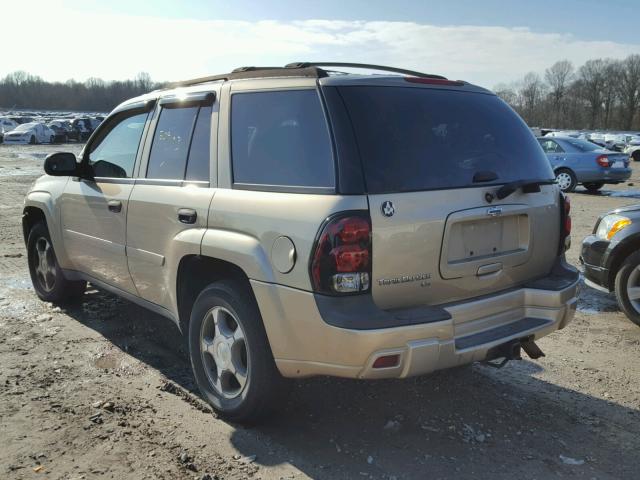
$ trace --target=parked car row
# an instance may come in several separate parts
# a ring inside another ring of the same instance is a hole
[[[72,140],[77,142],[85,141],[104,119],[103,115],[83,116],[68,114],[58,117],[49,114],[25,115],[15,115],[9,114],[0,116],[0,142],[13,143],[65,143]]]

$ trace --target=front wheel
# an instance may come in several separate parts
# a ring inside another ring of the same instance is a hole
[[[583,185],[589,192],[593,192],[593,193],[598,191],[604,186],[604,182],[594,182],[592,183],[584,183]]]
[[[65,278],[58,263],[47,227],[42,223],[38,223],[31,228],[27,243],[29,272],[35,292],[41,300],[54,303],[62,303],[80,298],[86,289],[86,281],[70,281]]]
[[[189,329],[189,352],[195,380],[204,398],[220,416],[235,422],[253,423],[274,410],[285,391],[286,383],[277,370],[256,302],[248,287],[234,280],[224,280],[215,283],[203,290],[195,301],[190,318]]]
[[[620,308],[632,322],[640,326],[640,252],[636,252],[627,257],[620,268],[615,279],[615,291],[617,300]]]
[[[565,169],[561,169],[556,172],[556,181],[562,191],[568,193],[574,191],[577,184],[577,180],[575,174],[571,170]]]
[[[36,140],[35,136],[31,135],[29,143],[32,145],[35,145],[36,144]]]
[[[634,150],[636,151],[632,152],[631,156],[634,161],[639,162],[640,160],[640,150]]]

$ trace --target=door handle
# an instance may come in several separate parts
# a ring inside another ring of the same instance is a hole
[[[122,209],[122,202],[117,200],[112,200],[108,202],[108,207],[109,211],[116,213],[120,213]]]
[[[178,219],[181,223],[188,224],[194,224],[197,219],[197,213],[194,209],[182,208],[178,210]]]

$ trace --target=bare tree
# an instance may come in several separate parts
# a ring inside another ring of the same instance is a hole
[[[621,103],[622,129],[629,130],[632,128],[634,117],[640,105],[640,55],[636,54],[628,56],[620,65],[619,92]]]
[[[588,60],[579,70],[579,84],[582,98],[587,102],[589,113],[589,129],[597,128],[596,127],[598,117],[602,108],[603,98],[602,91],[604,84],[606,66],[606,62],[600,58],[593,60]]]
[[[524,78],[519,93],[521,103],[522,113],[526,121],[531,125],[536,125],[539,119],[538,114],[541,99],[542,99],[544,91],[544,85],[539,75],[533,72],[529,72]]]
[[[550,88],[549,97],[552,109],[553,127],[560,127],[565,116],[565,108],[564,101],[567,90],[572,82],[574,71],[573,64],[567,60],[562,60],[557,62],[545,71],[545,79]]]
[[[599,125],[606,129],[611,127],[613,119],[614,109],[618,100],[618,94],[620,71],[620,62],[610,59],[606,59],[605,62],[602,92],[603,112],[603,118]]]

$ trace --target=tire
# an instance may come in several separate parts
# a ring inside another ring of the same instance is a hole
[[[40,222],[31,227],[27,243],[27,251],[29,271],[33,286],[37,295],[41,300],[54,303],[65,303],[77,300],[83,296],[86,286],[86,281],[70,281],[65,278],[57,261],[49,233],[44,223]]]
[[[617,301],[620,308],[631,321],[640,327],[640,252],[635,252],[626,258],[617,272],[615,280],[615,292]]]
[[[562,191],[566,193],[573,192],[577,184],[577,179],[575,175],[571,170],[562,168],[556,171],[556,180]]]
[[[50,144],[54,144],[55,142],[55,138],[54,136],[50,136],[49,142]]]
[[[32,135],[30,138],[30,140],[29,144],[34,145],[36,144],[36,140],[35,136]]]
[[[604,182],[596,182],[592,183],[584,183],[583,186],[590,192],[594,193],[598,191],[604,186]]]
[[[631,155],[632,159],[637,162],[640,161],[640,150],[635,150]]]
[[[287,389],[287,382],[277,370],[255,299],[247,286],[235,280],[223,280],[210,285],[201,292],[194,303],[190,317],[188,336],[191,364],[196,382],[203,397],[221,417],[234,422],[249,424],[254,423],[274,411]]]

